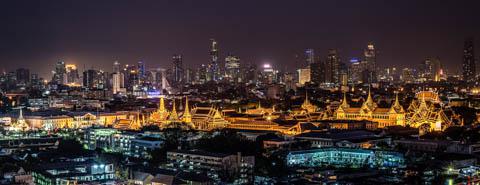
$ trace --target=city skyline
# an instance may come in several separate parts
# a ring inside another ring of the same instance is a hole
[[[348,1],[333,2],[310,2],[293,4],[282,2],[273,3],[269,2],[224,3],[212,1],[204,2],[149,2],[132,5],[122,1],[94,3],[90,2],[50,2],[37,3],[33,2],[2,2],[1,22],[6,28],[0,32],[0,38],[4,44],[0,48],[1,71],[11,71],[22,67],[32,69],[32,73],[37,73],[49,80],[51,75],[50,71],[57,61],[62,60],[69,64],[76,64],[82,72],[84,67],[111,71],[113,62],[118,61],[122,64],[132,64],[143,60],[148,68],[160,67],[169,68],[173,54],[181,54],[186,67],[195,68],[210,61],[209,50],[210,39],[214,39],[218,42],[219,60],[223,63],[226,56],[230,53],[241,58],[243,63],[254,63],[258,65],[269,63],[282,70],[289,68],[298,68],[297,60],[302,60],[305,49],[312,48],[321,60],[325,62],[329,48],[337,49],[343,62],[353,57],[362,57],[362,53],[368,42],[373,42],[379,53],[377,57],[378,66],[417,67],[424,59],[437,56],[450,72],[460,74],[462,67],[463,42],[468,37],[475,37],[478,45],[480,26],[474,22],[479,16],[474,14],[475,1],[440,3],[435,1],[415,2],[414,1],[385,3],[378,1],[364,3]],[[291,10],[291,14],[284,13]]]

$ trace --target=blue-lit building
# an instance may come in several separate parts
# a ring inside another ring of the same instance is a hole
[[[331,166],[344,167],[359,168],[363,167],[378,168],[392,168],[403,167],[405,162],[403,155],[397,152],[374,150],[343,148],[321,148],[323,149],[318,149],[298,151],[290,152],[286,157],[288,167],[312,167]]]

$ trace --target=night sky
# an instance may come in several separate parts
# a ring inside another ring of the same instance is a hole
[[[374,41],[379,52],[377,61],[380,66],[393,65],[404,67],[416,67],[425,58],[430,56],[439,57],[445,66],[452,72],[457,72],[461,67],[463,44],[465,38],[471,36],[476,37],[477,60],[479,55],[480,21],[480,0],[439,2],[440,0],[351,0],[324,1],[320,0],[289,1],[269,0],[252,1],[248,0],[234,1],[217,0],[165,1],[118,0],[106,1],[83,0],[73,1],[38,0],[34,1],[12,0],[0,2],[0,70],[7,71],[22,67],[30,68],[32,73],[37,73],[48,78],[55,62],[61,60],[76,64],[83,70],[83,66],[105,69],[110,72],[113,61],[118,60],[121,64],[134,63],[140,60],[144,60],[148,68],[159,67],[170,67],[171,54],[184,54],[184,65],[194,68],[199,64],[208,62],[209,39],[214,38],[218,41],[222,60],[227,53],[232,53],[241,57],[242,62],[271,63],[282,69],[291,70],[298,66],[295,56],[302,54],[305,48],[313,48],[324,61],[328,48],[338,48],[344,62],[353,57],[360,57],[368,41]]]

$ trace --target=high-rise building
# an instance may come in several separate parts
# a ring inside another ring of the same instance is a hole
[[[225,77],[231,82],[241,82],[242,80],[240,74],[240,58],[236,56],[232,55],[228,55],[225,59]]]
[[[311,72],[310,68],[304,68],[302,69],[298,69],[298,78],[299,76],[298,81],[299,85],[303,86],[306,83],[311,81]]]
[[[414,75],[413,70],[409,68],[405,68],[402,70],[402,74],[401,78],[404,83],[413,83],[415,82],[415,78]]]
[[[320,62],[312,62],[314,63],[310,63],[310,74],[311,82],[315,83],[316,84],[320,84],[325,82],[325,68],[324,63]]]
[[[330,83],[339,83],[339,75],[340,59],[338,55],[337,50],[333,49],[330,49],[328,53],[327,59],[325,65],[326,66],[325,71],[325,82]]]
[[[441,63],[439,59],[437,58],[426,58],[422,63],[420,67],[419,77],[421,81],[439,81],[443,78],[443,71]]]
[[[475,81],[476,71],[475,61],[474,48],[474,40],[473,38],[469,38],[465,41],[464,45],[463,58],[463,80],[469,82],[473,82]]]
[[[126,93],[124,77],[124,75],[120,70],[120,63],[117,61],[115,61],[113,66],[112,81],[112,88],[113,94]]]
[[[20,68],[16,70],[16,78],[17,84],[25,85],[29,84],[30,80],[30,73],[29,69],[24,68]]]
[[[83,72],[83,86],[90,89],[105,89],[108,87],[107,83],[108,79],[108,73],[105,72],[101,70],[89,69]]]
[[[201,65],[197,70],[196,79],[196,83],[202,84],[208,81],[209,81],[209,75],[210,77],[209,69],[208,65],[202,64]]]
[[[245,79],[244,81],[248,83],[256,83],[257,81],[257,66],[255,64],[249,63],[244,67],[243,72],[243,78]]]
[[[185,71],[185,83],[189,84],[193,82],[194,78],[195,74],[194,76],[194,72],[191,68],[187,68]]]
[[[65,77],[66,69],[65,62],[63,61],[58,61],[55,66],[55,70],[52,72],[54,73],[52,78],[52,82],[56,84],[66,84],[66,75]]]
[[[218,51],[217,42],[213,39],[211,39],[211,43],[210,56],[211,57],[210,62],[208,66],[208,72],[207,81],[218,81],[220,78],[220,70],[218,62],[219,53]]]
[[[305,59],[306,65],[304,66],[311,66],[309,65],[313,63],[316,62],[315,59],[315,54],[313,49],[306,49],[305,52]]]
[[[353,58],[350,60],[349,73],[349,81],[356,84],[357,83],[361,83],[362,81],[362,74],[363,66],[361,60],[357,58]]]
[[[268,64],[264,64],[262,69],[260,73],[261,79],[260,81],[265,84],[271,84],[277,82],[277,77],[278,71],[274,69],[272,65]]]
[[[80,85],[79,80],[79,76],[77,68],[77,66],[73,64],[67,64],[66,67],[65,71],[66,73],[66,84],[71,85]]]
[[[377,70],[376,51],[374,46],[372,42],[368,43],[367,47],[364,51],[364,62],[366,63],[365,66],[366,67],[362,72],[367,79],[363,79],[364,83],[366,82],[371,83],[377,82],[377,75],[376,68]]]
[[[137,65],[139,79],[142,80],[144,79],[146,74],[145,63],[143,61],[139,61],[138,63],[138,67]]]
[[[172,65],[173,63],[172,71],[172,78],[171,78],[174,84],[179,84],[183,82],[184,75],[183,64],[182,55],[178,55],[176,54],[172,56]]]

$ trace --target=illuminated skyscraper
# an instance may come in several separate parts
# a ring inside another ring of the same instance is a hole
[[[172,60],[173,67],[172,68],[172,80],[174,84],[178,84],[183,82],[184,73],[183,66],[182,55],[173,55]]]
[[[325,68],[324,63],[317,61],[318,62],[311,63],[310,65],[310,69],[311,75],[310,73],[311,81],[312,82],[318,85],[325,82]]]
[[[240,69],[240,58],[236,56],[230,55],[228,55],[225,59],[225,77],[231,82],[241,82]]]
[[[463,80],[467,81],[468,82],[473,82],[475,81],[476,69],[475,63],[474,46],[474,40],[473,38],[469,38],[465,41],[464,45],[463,58]]]
[[[365,68],[362,73],[368,78],[366,79],[364,79],[363,82],[373,83],[377,81],[377,75],[376,71],[377,67],[376,60],[376,51],[374,46],[373,43],[368,43],[367,48],[364,52],[364,56]]]
[[[211,45],[210,56],[211,58],[210,63],[208,66],[208,72],[207,81],[218,81],[220,78],[220,70],[218,62],[218,53],[217,42],[213,39],[211,39]]]
[[[330,83],[339,83],[339,75],[340,59],[338,55],[337,50],[333,49],[330,49],[328,53],[327,59],[325,65],[326,69],[325,70],[325,82]]]
[[[66,75],[65,77],[66,70],[64,61],[58,61],[55,66],[55,70],[52,72],[54,73],[52,78],[52,82],[56,84],[65,84],[66,82]]]
[[[113,94],[124,93],[126,92],[124,80],[124,75],[120,70],[120,63],[117,61],[115,61],[113,66],[112,81],[112,88]]]
[[[309,65],[315,62],[315,57],[314,50],[312,49],[306,49],[305,52],[305,59],[306,65],[304,66],[311,66]]]
[[[78,70],[76,65],[72,64],[67,64],[66,67],[66,74],[67,84],[72,85],[80,85]]]
[[[304,68],[302,69],[298,69],[298,73],[299,79],[298,77],[298,82],[301,86],[306,85],[304,84],[311,81],[311,72],[310,68]]]

